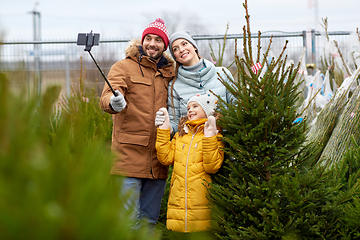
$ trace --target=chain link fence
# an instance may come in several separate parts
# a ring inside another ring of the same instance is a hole
[[[73,86],[77,86],[80,82],[84,84],[86,91],[94,90],[99,95],[104,85],[104,80],[90,56],[88,52],[84,51],[84,46],[77,46],[76,41],[30,41],[26,42],[2,42],[0,46],[0,72],[5,73],[10,82],[10,86],[15,89],[21,89],[29,95],[43,92],[49,85],[62,85],[62,94],[70,95]],[[306,51],[306,63],[315,63],[319,66],[320,59],[327,40],[325,34],[311,30],[313,31],[291,32],[265,32],[261,34],[261,53],[265,52],[269,44],[271,35],[273,37],[271,47],[272,54],[276,57],[280,54],[287,40],[288,44],[285,54],[288,56],[288,60],[292,60],[296,63],[299,62],[305,47]],[[223,66],[229,67],[234,60],[235,52],[235,39],[237,39],[237,53],[241,58],[243,53],[243,34],[228,34],[225,41],[224,35],[198,35],[192,36],[198,45],[200,55],[205,58],[211,60],[210,53],[212,48],[215,58],[219,58],[225,43],[225,50],[223,56]],[[92,54],[105,74],[107,75],[112,65],[117,61],[125,58],[125,49],[128,43],[129,39],[121,40],[101,40],[99,46],[94,46],[91,51]],[[336,39],[342,52],[349,52],[349,36],[351,32],[329,32],[328,34],[332,39]],[[252,34],[253,54],[257,53],[258,34]]]

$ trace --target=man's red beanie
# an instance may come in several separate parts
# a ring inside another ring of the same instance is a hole
[[[150,23],[143,32],[141,42],[143,42],[144,38],[147,34],[151,34],[158,35],[164,41],[165,45],[165,50],[167,49],[169,42],[168,31],[165,25],[165,21],[160,18],[157,18],[154,22]]]

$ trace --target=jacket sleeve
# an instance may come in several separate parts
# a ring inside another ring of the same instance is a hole
[[[180,117],[180,101],[178,96],[175,90],[173,88],[173,94],[171,94],[171,88],[172,80],[169,84],[168,91],[168,110],[170,121],[170,122],[175,134],[178,130],[178,125]]]
[[[126,78],[126,71],[123,67],[120,61],[119,61],[112,66],[107,77],[108,80],[114,90],[118,90],[122,93],[126,101],[126,92],[128,85],[127,87]],[[113,94],[106,82],[104,86],[100,100],[100,105],[102,109],[106,112],[111,114],[115,114],[119,112],[114,111],[110,106],[110,98]]]
[[[223,162],[224,157],[224,153],[223,149],[224,145],[222,141],[221,140],[222,135],[218,133],[218,134],[212,137],[204,137],[202,140],[203,163],[204,166],[205,172],[209,174],[213,174],[217,172],[220,168]]]
[[[157,157],[160,163],[167,166],[167,165],[171,165],[174,163],[174,159],[176,143],[176,138],[178,134],[176,134],[173,138],[171,142],[170,139],[170,129],[159,129],[158,127],[157,132],[156,145]]]

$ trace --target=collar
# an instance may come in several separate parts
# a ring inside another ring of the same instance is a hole
[[[150,59],[156,63],[157,64],[157,68],[160,68],[168,65],[169,63],[165,56],[164,55],[160,55],[162,56],[158,59],[154,59],[149,57],[149,60]],[[143,47],[141,46],[139,46],[139,52],[141,56],[144,56],[148,57],[145,53],[144,54]]]
[[[183,68],[188,71],[193,72],[199,72],[205,68],[206,68],[206,66],[203,60],[204,59],[200,59],[197,63],[191,66],[186,66],[182,65]]]
[[[189,130],[193,133],[195,133],[199,128],[200,127],[204,125],[207,120],[207,118],[202,118],[204,119],[199,119],[190,121],[188,120],[185,122],[184,129],[187,134],[189,131]]]

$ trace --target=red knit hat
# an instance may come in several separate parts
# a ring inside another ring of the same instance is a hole
[[[159,18],[157,18],[154,22],[150,23],[143,32],[141,42],[143,42],[144,38],[147,34],[151,34],[158,35],[164,41],[165,45],[165,50],[167,49],[169,42],[168,31],[165,25],[165,23],[163,19]]]

